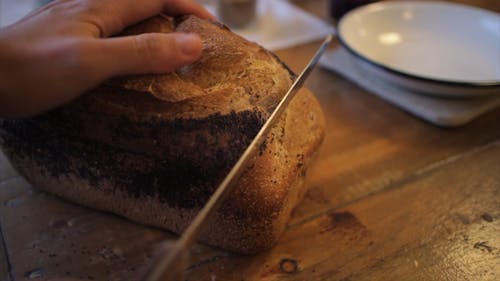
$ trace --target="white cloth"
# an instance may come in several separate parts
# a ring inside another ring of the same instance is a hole
[[[358,69],[352,56],[348,51],[341,47],[329,51],[324,54],[319,63],[322,67],[336,72],[350,80],[366,90],[397,106],[410,113],[435,125],[446,127],[455,127],[463,125],[471,121],[478,116],[495,108],[500,105],[500,96],[481,98],[459,99],[448,99],[440,98],[418,94],[406,89],[401,88],[371,76],[367,73],[361,73],[359,67]]]
[[[23,17],[38,6],[41,1],[39,0],[0,0],[0,27],[2,27],[13,23]]]
[[[284,0],[260,0],[257,4],[256,19],[248,27],[241,29],[234,29],[233,31],[251,41],[253,41],[270,50],[275,50],[287,48],[313,41],[322,39],[329,34],[333,34],[335,31],[334,27],[317,17],[307,12]],[[216,15],[213,1],[209,1],[210,3],[205,5],[208,9]]]

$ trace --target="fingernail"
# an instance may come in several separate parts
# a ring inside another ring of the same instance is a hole
[[[179,49],[183,54],[188,55],[192,55],[200,52],[200,39],[198,35],[192,34],[178,34],[176,37],[176,43]]]

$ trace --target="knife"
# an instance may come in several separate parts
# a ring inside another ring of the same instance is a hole
[[[176,242],[168,241],[160,246],[160,254],[144,277],[143,281],[164,281],[169,280],[173,281],[184,280],[184,271],[187,267],[189,251],[192,245],[212,214],[216,211],[223,201],[225,197],[232,189],[235,185],[236,180],[241,176],[247,166],[255,157],[256,153],[266,138],[267,135],[298,91],[303,85],[309,75],[332,40],[333,36],[329,35],[325,39],[315,54],[300,75],[296,78],[294,82],[257,134],[208,201],[181,236]]]

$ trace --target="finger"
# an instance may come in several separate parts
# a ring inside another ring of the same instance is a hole
[[[100,79],[106,79],[114,76],[135,74],[152,73],[163,73],[172,71],[180,67],[194,62],[201,56],[202,46],[201,40],[199,36],[194,34],[178,33],[160,34],[159,32],[139,35],[96,40],[91,52],[93,58],[87,63],[90,64],[100,65],[99,71]]]
[[[146,1],[128,0],[114,0],[98,1],[94,0],[97,7],[98,14],[95,22],[101,25],[100,27],[103,32],[102,36],[107,37],[120,31],[128,26],[155,15],[162,13],[173,16],[187,14],[193,14],[201,18],[214,19],[214,16],[207,11],[204,7],[190,0],[150,0]]]

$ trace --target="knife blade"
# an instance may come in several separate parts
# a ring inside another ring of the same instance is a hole
[[[183,280],[182,276],[187,264],[188,251],[212,214],[216,211],[223,201],[225,197],[232,189],[235,185],[236,180],[240,177],[249,163],[254,159],[257,152],[269,133],[287,107],[287,106],[302,86],[309,75],[332,40],[333,36],[329,34],[325,39],[315,54],[301,73],[294,81],[292,85],[273,111],[252,141],[210,198],[178,240],[174,243],[168,243],[162,246],[163,252],[157,259],[148,272],[143,280],[148,281]]]

